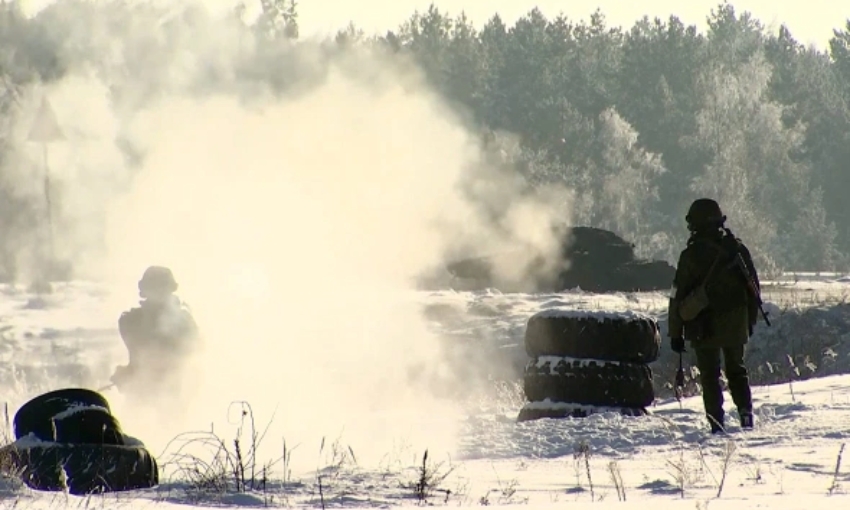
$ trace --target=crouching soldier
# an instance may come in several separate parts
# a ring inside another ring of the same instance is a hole
[[[111,380],[119,390],[128,390],[132,393],[154,393],[167,388],[170,381],[177,380],[172,376],[178,376],[185,363],[197,348],[199,343],[198,327],[191,313],[182,301],[175,295],[178,285],[170,269],[158,266],[147,268],[138,284],[141,305],[122,313],[118,321],[120,335],[128,351],[129,361],[127,366],[118,366]]]
[[[725,426],[721,377],[721,356],[724,365],[729,391],[738,412],[742,428],[753,428],[752,400],[747,369],[744,362],[745,348],[757,319],[760,303],[758,278],[748,248],[724,226],[726,219],[716,201],[704,198],[694,201],[685,217],[691,235],[679,258],[668,309],[669,332],[672,350],[679,353],[685,352],[685,340],[689,340],[695,352],[705,411],[713,433],[724,431]]]

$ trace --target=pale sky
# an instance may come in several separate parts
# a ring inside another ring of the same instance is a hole
[[[665,19],[671,14],[676,14],[686,25],[695,24],[701,31],[705,29],[705,20],[711,9],[719,4],[722,0],[645,0],[641,2],[633,0],[298,0],[298,9],[302,34],[333,33],[351,21],[368,33],[378,32],[382,34],[389,29],[395,29],[417,9],[424,12],[432,2],[442,10],[454,15],[464,11],[477,27],[496,12],[509,24],[536,6],[550,19],[562,12],[574,20],[589,19],[590,14],[599,6],[610,24],[629,27],[643,15]],[[739,11],[748,10],[769,27],[785,23],[800,42],[825,48],[834,28],[842,28],[850,15],[850,0],[735,0],[730,2]],[[198,0],[215,10],[228,8],[236,4],[239,0]],[[50,0],[22,0],[25,7],[31,12],[50,2]],[[251,8],[259,9],[260,0],[243,0]]]

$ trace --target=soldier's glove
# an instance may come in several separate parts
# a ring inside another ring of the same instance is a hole
[[[686,352],[685,347],[685,342],[684,338],[680,337],[675,337],[670,339],[671,350],[677,353],[682,353]]]

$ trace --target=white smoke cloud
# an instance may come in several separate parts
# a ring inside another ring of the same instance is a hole
[[[118,398],[114,405],[126,429],[157,449],[177,433],[222,419],[231,400],[249,400],[261,423],[277,408],[272,437],[308,443],[340,432],[378,458],[401,436],[427,448],[452,448],[456,407],[433,390],[464,380],[451,372],[436,336],[429,328],[410,292],[423,270],[438,265],[461,244],[489,252],[519,247],[528,255],[518,266],[499,268],[504,275],[522,280],[528,261],[557,249],[554,226],[566,222],[567,193],[530,194],[509,173],[488,165],[474,131],[433,92],[409,62],[377,52],[354,50],[329,55],[317,44],[306,42],[279,47],[274,58],[256,59],[251,38],[232,24],[198,14],[181,21],[160,22],[155,13],[134,20],[114,6],[100,11],[75,4],[45,12],[45,23],[69,22],[80,54],[66,50],[67,75],[50,87],[50,99],[63,126],[74,139],[52,163],[63,200],[64,244],[69,256],[103,233],[103,251],[74,259],[82,275],[106,280],[114,293],[114,308],[133,305],[136,282],[147,265],[167,265],[173,270],[201,328],[206,348],[196,361],[200,371],[186,377],[187,396],[166,416]],[[262,85],[265,79],[295,84],[281,95]],[[490,190],[470,194],[470,175]],[[111,26],[96,13],[113,13]],[[281,447],[269,438],[274,453]]]

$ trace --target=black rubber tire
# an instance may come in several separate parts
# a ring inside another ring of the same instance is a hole
[[[517,418],[518,422],[534,420],[546,418],[558,419],[571,418],[584,418],[594,414],[606,412],[615,412],[625,416],[637,417],[641,416],[645,416],[649,414],[648,410],[644,408],[612,407],[599,407],[552,403],[550,402],[532,402],[525,405],[519,412]]]
[[[103,408],[111,415],[111,409],[107,400],[100,394],[92,390],[81,388],[69,388],[53,391],[40,395],[23,404],[15,414],[13,427],[16,439],[19,439],[31,433],[43,441],[55,441],[55,436],[53,422],[53,417],[76,407],[98,407]]]
[[[620,407],[647,407],[655,400],[651,370],[647,365],[569,358],[543,357],[529,363],[526,367],[524,379],[524,391],[527,399],[532,402],[547,400],[593,406]]]
[[[115,417],[99,407],[70,410],[64,417],[61,413],[54,418],[55,436],[55,442],[70,444],[125,445],[124,435],[119,422]]]
[[[661,337],[657,323],[653,318],[630,312],[616,312],[606,313],[554,310],[547,310],[533,315],[528,321],[525,334],[525,349],[530,358],[550,356],[593,359],[605,361],[615,361],[645,364],[656,361],[660,353]]]
[[[59,443],[19,447],[13,444],[5,449],[13,467],[19,472],[21,480],[32,489],[42,491],[64,491],[66,486],[71,495],[82,495],[133,490],[155,487],[159,482],[159,471],[157,462],[147,449],[141,446],[97,445],[72,445]],[[67,473],[67,480],[63,483],[63,473]]]

